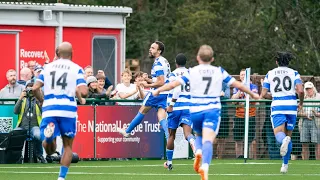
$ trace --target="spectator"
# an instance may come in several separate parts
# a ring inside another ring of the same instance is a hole
[[[236,155],[237,158],[243,158],[244,152],[243,154],[244,147],[243,140],[244,142],[245,126],[245,109],[244,104],[245,103],[242,102],[238,103],[234,103],[238,105],[236,108],[236,114],[234,120],[234,126],[233,130],[235,143]],[[254,159],[256,159],[256,151],[255,130],[255,123],[256,109],[255,107],[251,107],[250,109],[249,107],[249,124],[248,143],[249,143],[251,147],[250,154],[252,154]],[[233,94],[232,99],[245,99],[245,93],[241,91],[236,88],[233,89]],[[255,93],[258,93],[258,87],[250,82],[250,90]],[[240,79],[242,83],[246,83],[244,82],[245,74],[245,69],[240,70]],[[251,103],[254,104],[256,103]]]
[[[92,66],[86,66],[84,69],[85,73],[84,77],[85,81],[87,77],[92,76],[93,76],[93,70]]]
[[[41,114],[41,109],[40,104],[32,94],[27,95],[25,90],[23,91],[22,91],[20,96],[19,99],[15,105],[14,110],[14,114],[18,114],[18,120],[16,129],[26,129],[30,137],[34,140],[36,149],[36,155],[38,159],[39,159],[41,163],[46,163],[46,161],[43,156],[43,152],[42,143],[40,136],[40,129],[39,127],[42,119]],[[26,87],[32,87],[33,83],[30,81],[28,81]]]
[[[87,77],[86,82],[89,88],[88,98],[104,98],[108,99],[109,97],[110,92],[106,91],[106,93],[102,94],[101,93],[100,91],[99,93],[98,86],[98,82],[96,78],[97,77],[92,76],[88,76],[90,77]]]
[[[21,69],[20,72],[20,80],[17,81],[17,83],[22,85],[25,86],[27,81],[31,80],[32,76],[32,72],[29,68],[25,67]]]
[[[117,94],[116,98],[120,99],[135,100],[139,99],[140,97],[139,92],[140,90],[143,91],[139,85],[140,85],[138,82],[138,86],[134,84],[131,84],[130,82],[132,78],[131,72],[129,69],[125,69],[123,73],[122,74],[122,83],[117,85],[116,88]],[[122,105],[136,105],[135,103],[131,102],[120,102],[117,104]]]
[[[143,75],[144,73],[141,71],[139,71],[135,73],[134,76],[134,83],[136,86],[140,84],[145,81]],[[144,99],[144,98],[149,91],[149,89],[144,88],[143,85],[140,85],[140,87],[142,91],[139,91],[139,99]],[[140,102],[139,104],[141,104]]]
[[[227,103],[225,102],[221,102],[222,107],[221,110],[221,120],[220,124],[219,133],[217,136],[216,141],[217,139],[217,155],[218,159],[222,159],[223,157],[223,153],[225,152],[225,148],[226,140],[229,136],[229,120]],[[221,95],[220,99],[223,100],[230,99],[230,87],[225,83],[223,83]]]
[[[28,64],[28,68],[31,70],[32,74],[32,79],[34,75],[34,69],[36,66],[36,61],[32,60],[34,61],[29,61]]]
[[[8,85],[6,85],[2,90],[1,88],[0,94],[0,98],[18,98],[23,90],[24,90],[24,86],[16,82],[16,71],[12,69],[9,69],[6,74],[6,77],[8,81]],[[14,104],[14,102],[4,102],[4,104]]]
[[[320,148],[320,141],[319,136],[320,138],[319,120],[320,114],[317,109],[319,108],[315,107],[311,107],[315,105],[320,105],[317,103],[318,104],[312,103],[304,103],[304,108],[300,111],[299,112],[299,116],[301,117],[299,121],[301,131],[300,132],[300,141],[302,144],[302,159],[305,160],[309,160],[310,153],[309,148],[309,143],[311,143],[315,144],[316,156],[316,160],[320,160],[319,146]],[[317,91],[312,82],[306,82],[304,85],[305,96],[304,100],[320,100],[320,95]]]
[[[104,89],[108,89],[111,85],[113,88],[113,86],[110,80],[108,79],[103,70],[98,70],[98,74],[102,74],[105,78],[105,79]]]

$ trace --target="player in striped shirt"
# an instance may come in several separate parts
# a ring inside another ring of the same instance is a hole
[[[193,124],[193,129],[196,133],[196,151],[195,155],[194,168],[201,176],[202,180],[207,180],[208,178],[209,165],[211,162],[213,151],[213,142],[219,130],[221,109],[220,96],[222,89],[222,84],[223,82],[239,89],[248,94],[256,100],[260,96],[252,92],[245,86],[241,82],[237,81],[226,72],[223,68],[210,65],[214,61],[213,56],[213,51],[211,47],[207,45],[200,46],[197,56],[198,65],[190,69],[190,74],[187,74],[153,92],[154,96],[163,91],[169,90],[182,85],[186,85],[189,81],[190,85],[191,102],[189,103],[191,119]],[[200,166],[201,159],[203,164]]]
[[[53,154],[56,150],[56,137],[60,135],[62,136],[64,151],[61,160],[61,165],[58,180],[64,180],[67,174],[72,158],[72,148],[73,140],[76,134],[77,101],[76,102],[75,95],[77,96],[81,104],[85,104],[85,99],[81,98],[87,95],[88,89],[84,77],[84,71],[80,66],[71,61],[72,57],[72,46],[69,42],[64,42],[59,45],[58,50],[59,59],[56,60],[51,63],[46,65],[43,71],[42,71],[32,89],[36,98],[43,102],[42,107],[42,121],[40,126],[41,136],[43,140],[43,145],[48,155]],[[43,98],[40,89],[44,85],[44,96]]]
[[[168,92],[164,92],[159,95],[160,96],[154,97],[150,91],[144,99],[143,103],[138,113],[132,121],[127,129],[122,129],[118,127],[117,131],[125,137],[128,137],[134,128],[141,123],[146,113],[153,108],[157,108],[157,115],[159,122],[161,126],[161,130],[164,131],[167,140],[169,135],[168,131],[167,122],[166,103]],[[152,79],[146,78],[142,85],[146,88],[151,88],[151,92],[159,87],[160,87],[169,82],[169,76],[171,72],[170,65],[169,63],[162,55],[164,51],[164,45],[161,41],[156,41],[150,46],[149,53],[149,57],[155,59],[152,67],[151,72]],[[138,86],[141,84],[137,84]]]
[[[292,132],[296,123],[297,113],[298,108],[302,108],[304,97],[304,92],[301,79],[299,73],[295,70],[288,67],[290,61],[294,58],[291,54],[287,52],[277,52],[276,61],[278,67],[274,69],[269,71],[266,75],[264,80],[263,87],[260,97],[270,98],[266,93],[270,90],[272,98],[271,111],[271,121],[273,126],[274,132],[277,142],[281,143],[280,154],[283,158],[283,162],[282,166],[280,170],[281,173],[287,173],[288,169],[288,162],[291,154],[292,146],[291,138]],[[299,96],[300,101],[297,105],[296,91]]]
[[[195,151],[194,145],[195,143],[195,139],[192,133],[191,127],[192,123],[190,117],[189,107],[188,105],[190,101],[190,85],[188,82],[186,85],[182,85],[175,88],[168,94],[167,102],[168,107],[167,109],[168,117],[169,139],[168,139],[166,152],[167,160],[164,164],[164,167],[171,171],[173,167],[172,163],[174,148],[174,142],[177,128],[180,126],[183,128],[184,135],[186,139],[190,144],[193,151]],[[187,60],[186,56],[181,53],[176,56],[175,60],[177,68],[170,74],[169,81],[171,82],[180,77],[189,74],[189,70],[185,67]]]

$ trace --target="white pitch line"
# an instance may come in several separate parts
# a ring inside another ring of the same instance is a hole
[[[79,175],[115,175],[134,176],[200,176],[197,174],[177,174],[169,173],[171,174],[147,173],[103,173],[77,172],[68,172],[68,174]],[[211,176],[320,176],[320,174],[288,174],[284,175],[280,174],[208,174]],[[7,171],[0,171],[0,173],[13,174],[58,174],[58,172],[25,172]]]
[[[164,165],[160,164],[140,164],[137,164],[133,165],[105,165],[99,166],[93,165],[95,166],[85,165],[72,165],[71,168],[116,168],[135,167],[161,167]],[[0,168],[5,169],[51,169],[61,167],[59,166],[45,166],[47,165],[41,166],[3,166],[3,168],[0,164]],[[250,163],[212,163],[211,165],[215,166],[216,165],[281,165],[281,163],[257,163],[254,162]],[[293,164],[289,163],[292,165],[297,166],[320,166],[320,162],[319,164]],[[174,164],[174,166],[192,166],[192,164]]]

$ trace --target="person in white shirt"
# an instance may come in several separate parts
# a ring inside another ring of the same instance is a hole
[[[122,83],[117,85],[116,88],[117,94],[115,98],[115,99],[119,99],[134,100],[140,99],[140,93],[139,95],[140,88],[143,93],[143,90],[135,84],[130,83],[132,76],[131,72],[129,69],[125,69],[123,73],[122,74]],[[137,105],[133,102],[118,102],[118,105]]]

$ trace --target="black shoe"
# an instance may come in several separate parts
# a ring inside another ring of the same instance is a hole
[[[46,164],[47,162],[47,160],[42,156],[38,156],[38,160],[39,159],[41,163]]]

